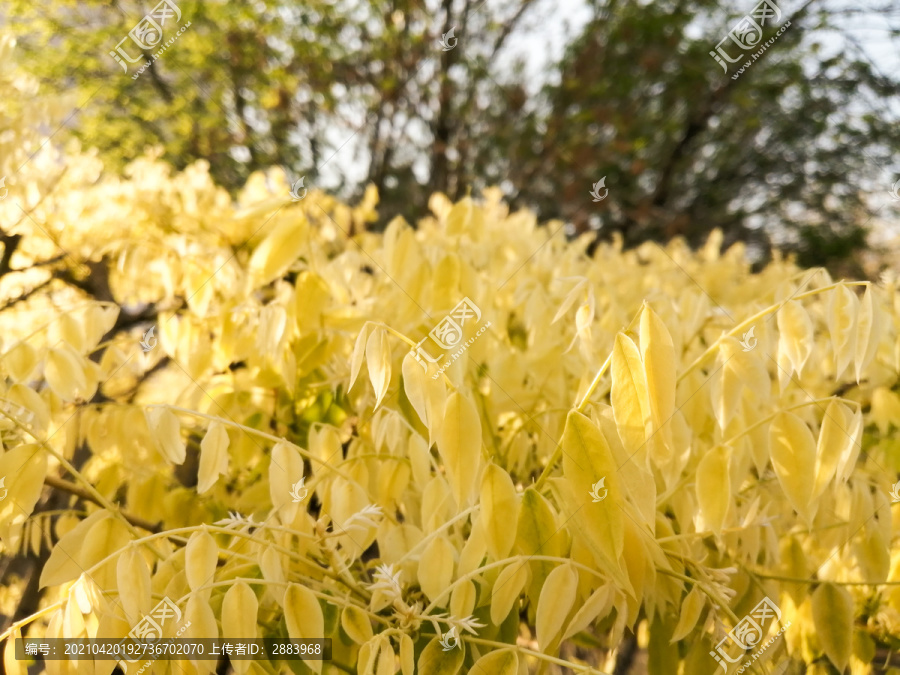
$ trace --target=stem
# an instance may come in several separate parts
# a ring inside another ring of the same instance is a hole
[[[800,583],[807,584],[827,582],[834,585],[853,586],[900,586],[900,581],[869,582],[865,581],[845,581],[823,580],[816,580],[809,578],[798,578],[766,574],[753,571],[752,574],[761,578],[793,583]]]
[[[164,404],[149,404],[147,408],[163,407],[175,411],[212,421],[216,421],[224,425],[239,429],[277,443],[288,443],[303,456],[325,467],[350,482],[356,482],[352,477],[306,450],[291,442],[260,430],[249,427],[233,421],[181,407]],[[314,485],[317,481],[317,477],[313,477],[310,486]]]
[[[21,620],[10,625],[10,626],[7,630],[0,634],[0,642],[12,635],[13,632],[24,626],[45,615],[62,607],[67,602],[67,598],[50,605]]]
[[[177,603],[184,601],[202,590],[225,586],[231,586],[240,581],[250,584],[282,586],[287,587],[291,582],[284,582],[254,578],[236,577],[231,579],[209,583],[190,591],[179,599]],[[377,622],[387,626],[390,625],[388,619],[368,610],[363,606],[357,605],[340,596],[331,595],[308,587],[305,587],[313,594],[331,604],[342,607],[354,607],[365,613]]]
[[[692,584],[698,587],[725,612],[736,626],[741,620],[731,609],[727,602],[711,589],[707,585],[706,583],[696,578],[687,576],[676,572],[659,567],[657,567],[657,571],[672,577]],[[667,550],[666,553],[672,553]]]
[[[450,528],[456,522],[469,516],[469,514],[480,509],[480,504],[468,508],[458,514],[447,522],[425,537],[398,560],[394,564],[398,565],[403,562],[412,555],[415,551],[424,546],[433,538],[445,530]]]
[[[507,649],[511,648],[516,650],[520,653],[540,659],[547,662],[572,670],[580,669],[583,673],[591,673],[599,675],[609,675],[609,674],[591,667],[579,667],[567,661],[514,644],[504,643],[480,638],[470,637],[467,634],[465,641],[485,646],[492,647],[499,649]]]
[[[418,345],[408,337],[384,323],[380,322],[366,322],[369,324],[381,327],[410,346],[412,350],[416,349]],[[445,373],[447,372],[441,372],[442,376],[446,384],[456,391],[456,388]]]
[[[104,505],[96,499],[91,492],[65,480],[53,476],[47,475],[44,480],[45,484],[51,487],[59,489],[101,506]],[[157,533],[161,531],[159,525],[151,523],[139,517],[122,510],[120,512],[123,518],[135,526],[150,532]]]
[[[735,336],[756,321],[770,314],[777,313],[788,302],[792,300],[801,300],[834,289],[841,285],[850,286],[869,286],[871,282],[863,281],[861,282],[839,282],[795,296],[791,296],[781,303],[769,307],[748,318],[721,336],[683,371],[676,380],[676,384],[681,382],[685,377],[709,358],[726,338]]]
[[[587,404],[589,399],[595,391],[601,379],[611,364],[612,352],[611,352],[595,376],[585,395],[582,398],[581,402],[576,406],[576,412],[582,413]]]
[[[433,610],[437,605],[438,601],[444,597],[449,593],[458,585],[478,576],[484,572],[496,567],[508,565],[517,562],[522,562],[523,565],[532,560],[555,562],[562,564],[568,563],[577,568],[584,570],[605,580],[607,577],[595,570],[587,566],[567,558],[552,556],[543,556],[539,555],[525,556],[519,555],[497,561],[481,567],[460,577],[443,591],[423,610],[423,614],[427,614]]]
[[[794,410],[805,406],[829,402],[834,399],[837,399],[855,406],[859,407],[860,403],[839,397],[828,397],[824,398],[811,400],[782,409],[748,427],[738,434],[723,442],[722,445],[729,445],[761,426],[772,421],[780,413]]]
[[[130,520],[123,515],[119,508],[107,500],[80,472],[62,455],[50,447],[46,440],[38,438],[34,433],[11,415],[4,411],[0,410],[0,414],[12,421],[15,426],[29,435],[45,450],[59,461],[64,468],[86,486],[85,492],[91,497],[93,501],[123,521],[129,531],[134,537],[139,538],[140,534]],[[151,550],[160,560],[164,560],[165,556],[151,546]]]

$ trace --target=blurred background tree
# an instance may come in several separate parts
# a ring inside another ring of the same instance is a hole
[[[399,213],[411,220],[436,189],[456,200],[470,189],[499,183],[512,203],[570,223],[569,235],[594,229],[604,238],[619,231],[628,245],[682,235],[695,246],[716,226],[724,230],[726,242],[747,241],[758,260],[767,260],[771,245],[798,253],[802,265],[826,265],[839,274],[857,274],[868,227],[891,211],[889,196],[900,148],[897,51],[900,0],[850,8],[826,2],[779,3],[782,17],[766,26],[761,45],[790,20],[790,25],[752,66],[733,78],[753,50],[724,72],[709,53],[755,2],[570,0],[559,6],[538,0],[336,1],[183,2],[179,5],[191,27],[136,81],[108,54],[152,6],[118,2],[43,0],[13,0],[7,6],[30,72],[56,90],[77,93],[80,106],[66,126],[86,145],[97,147],[110,167],[120,168],[151,146],[162,146],[164,158],[180,169],[197,160],[208,160],[213,178],[234,193],[252,172],[276,164],[346,199],[357,199],[370,182],[379,189],[381,225]],[[543,49],[542,25],[557,12],[577,9],[588,17],[545,62],[540,83],[529,73],[521,53]],[[594,204],[588,191],[604,176],[609,198]],[[872,23],[871,40],[860,43],[859,19]]]

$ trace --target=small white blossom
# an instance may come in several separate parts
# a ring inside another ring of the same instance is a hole
[[[357,513],[351,516],[344,525],[344,530],[357,529],[365,529],[378,526],[378,521],[383,515],[381,507],[374,504],[370,504]]]
[[[374,575],[375,583],[369,586],[370,590],[374,591],[380,591],[393,600],[402,596],[402,588],[400,582],[400,577],[402,570],[394,570],[394,566],[382,564],[377,567]]]

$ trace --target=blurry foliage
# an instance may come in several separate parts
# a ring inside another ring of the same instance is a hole
[[[72,131],[114,166],[123,166],[149,145],[163,145],[165,158],[180,170],[198,159],[208,160],[213,178],[234,194],[253,171],[278,164],[314,183],[330,161],[353,167],[363,179],[340,178],[337,194],[358,199],[365,185],[374,184],[382,199],[382,226],[398,213],[413,221],[434,190],[459,199],[470,189],[500,183],[515,206],[534,208],[541,217],[572,221],[579,232],[598,227],[603,238],[620,231],[627,245],[682,235],[695,247],[717,226],[729,241],[746,240],[766,260],[771,243],[801,252],[808,264],[827,264],[835,273],[859,273],[853,254],[864,247],[865,229],[878,207],[870,192],[888,193],[891,164],[900,151],[897,77],[872,62],[845,25],[861,10],[780,3],[789,28],[737,81],[723,73],[708,53],[754,2],[590,2],[594,16],[571,41],[544,88],[535,94],[517,63],[501,69],[500,56],[522,51],[523,39],[539,50],[546,38],[533,30],[552,7],[533,1],[442,0],[440,5],[409,0],[340,1],[182,2],[191,27],[138,81],[121,72],[108,53],[151,6],[104,1],[14,0],[7,4],[32,72],[53,89],[78,92],[81,107]],[[900,2],[892,0],[867,10],[872,17],[897,18]],[[592,203],[588,190],[604,175],[611,194],[602,204]],[[443,52],[437,40],[453,26],[459,43]],[[357,156],[333,160],[334,152],[348,153],[359,145]],[[847,47],[828,57],[836,40]]]
[[[645,649],[649,672],[706,675],[717,668],[708,653],[766,596],[780,608],[777,620],[762,621],[767,640],[786,627],[764,657],[810,675],[895,673],[900,631],[900,510],[889,501],[900,466],[895,436],[900,424],[900,281],[888,273],[880,283],[836,282],[822,269],[803,270],[781,256],[753,274],[741,242],[726,249],[718,230],[695,252],[681,239],[624,250],[621,235],[588,251],[592,236],[550,239],[530,211],[509,209],[497,187],[457,201],[435,192],[414,228],[399,216],[375,233],[377,190],[350,206],[316,189],[294,203],[281,170],[252,173],[233,201],[200,161],[179,172],[152,156],[129,163],[124,176],[105,171],[99,158],[52,144],[53,104],[21,115],[19,98],[38,94],[35,81],[11,68],[0,81],[0,132],[17,179],[0,203],[5,266],[0,272],[0,554],[0,611],[4,673],[24,675],[27,663],[14,659],[12,637],[123,637],[165,597],[182,609],[188,638],[330,637],[332,662],[235,661],[218,672],[425,675],[610,672],[621,654]],[[468,347],[459,359],[436,350],[435,332],[465,299],[477,317],[442,338]],[[212,660],[172,660],[153,663],[151,673],[208,674],[218,669]],[[47,675],[112,672],[115,662],[50,662]],[[420,343],[444,371],[415,358]],[[445,651],[440,640],[453,628],[460,644]],[[0,51],[14,65],[8,39]]]

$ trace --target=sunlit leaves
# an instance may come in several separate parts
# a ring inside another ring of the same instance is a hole
[[[461,508],[467,507],[473,500],[481,455],[481,420],[473,401],[457,391],[448,396],[438,442],[438,448],[447,470],[447,474],[457,505]]]
[[[561,631],[565,620],[575,602],[578,578],[577,572],[570,565],[561,565],[550,573],[542,590],[536,612],[536,633],[539,646],[542,650],[546,650]]]
[[[251,276],[251,282],[254,288],[271,281],[275,278],[281,276],[301,254],[307,244],[308,223],[304,217],[294,212],[290,216],[286,215],[280,216],[276,226],[253,252],[249,262],[249,268]]]
[[[718,446],[708,451],[701,459],[697,467],[696,480],[696,495],[705,527],[717,534],[721,533],[731,502],[731,497],[729,471],[729,453],[727,448],[723,446]]]
[[[31,340],[10,342],[3,364],[0,472],[9,495],[0,502],[0,531],[5,549],[27,539],[33,549],[54,545],[41,577],[49,607],[57,593],[67,604],[47,633],[89,632],[95,620],[123,634],[159,597],[186,598],[185,617],[208,633],[332,637],[336,662],[373,674],[461,671],[476,662],[501,673],[526,667],[521,658],[501,647],[529,634],[547,654],[564,655],[591,634],[614,650],[629,630],[652,645],[655,665],[686,655],[678,641],[704,644],[747,603],[754,573],[804,632],[824,619],[805,618],[811,584],[857,577],[869,583],[891,578],[895,555],[888,512],[890,432],[900,426],[891,289],[860,293],[851,285],[817,287],[779,307],[796,269],[784,262],[753,276],[736,254],[683,249],[625,251],[600,243],[593,261],[571,241],[545,241],[533,218],[476,198],[456,207],[435,197],[436,216],[414,230],[397,221],[388,233],[358,232],[355,245],[319,221],[311,229],[281,216],[217,275],[209,293],[158,316],[159,345],[142,353],[143,327],[116,335],[105,347],[102,371],[114,380],[88,405],[98,370],[88,354],[113,317],[88,304],[84,326],[67,319]],[[456,351],[439,350],[433,336],[445,333],[463,294],[496,324],[482,334],[472,315]],[[87,614],[70,584],[95,565],[90,574],[121,606],[113,618],[93,599]],[[173,256],[156,259],[175,295],[201,287]],[[836,627],[824,627],[829,645],[808,641],[839,665],[846,654]],[[43,497],[69,493],[76,515],[45,514]],[[459,629],[462,647],[445,650],[438,636]],[[697,283],[715,280],[715,302],[697,294]],[[124,287],[132,276],[128,254],[117,279]],[[577,279],[573,290],[555,290],[556,278]],[[851,611],[873,598],[850,595]],[[442,373],[422,353],[451,367]],[[708,660],[685,672],[709,671]],[[566,351],[574,335],[583,349]],[[211,243],[210,261],[224,252]],[[872,614],[873,635],[883,620]],[[185,250],[206,251],[194,240]]]
[[[812,594],[812,612],[818,640],[827,657],[839,671],[843,672],[849,662],[853,640],[854,603],[850,594],[845,588],[829,583],[822,583]]]
[[[509,475],[501,468],[494,464],[486,466],[482,483],[480,499],[483,523],[488,550],[495,561],[505,558],[512,548],[515,538],[518,519],[518,502],[515,487]]]
[[[0,490],[4,498],[0,503],[0,539],[6,547],[15,550],[25,522],[31,514],[40,497],[47,470],[47,453],[37,445],[23,444],[0,455],[0,477],[4,478],[4,485]]]
[[[181,436],[181,427],[177,417],[171,410],[165,407],[148,409],[145,413],[148,427],[152,435],[155,446],[163,457],[174,464],[180,464],[184,462],[186,455],[186,448]]]
[[[212,422],[209,427],[205,436],[200,445],[200,454],[197,491],[202,494],[211,488],[216,482],[220,476],[227,473],[229,460],[228,449],[230,441],[225,426],[218,422]]]
[[[780,413],[770,426],[770,440],[772,461],[776,474],[784,492],[791,504],[806,520],[810,520],[815,511],[813,502],[814,482],[816,467],[816,444],[814,436],[807,425],[793,413]]]
[[[292,639],[320,639],[324,637],[324,620],[321,606],[312,591],[299,584],[290,584],[285,592],[283,603],[285,620],[288,634]],[[319,674],[322,670],[322,660],[311,660],[306,663]]]
[[[579,530],[597,557],[609,561],[617,561],[621,555],[624,543],[623,515],[620,508],[621,500],[616,473],[616,467],[607,443],[599,429],[585,416],[576,412],[569,412],[562,440],[563,472],[574,500],[580,507],[574,515]],[[605,478],[605,489],[609,491],[604,501],[594,503],[590,497],[594,484]]]

